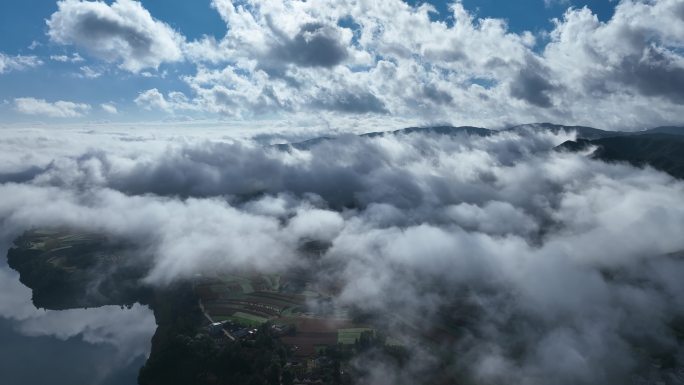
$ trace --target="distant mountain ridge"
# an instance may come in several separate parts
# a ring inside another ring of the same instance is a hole
[[[663,126],[645,130],[632,132],[622,131],[609,131],[586,126],[571,126],[548,123],[533,123],[513,126],[498,130],[472,126],[451,126],[447,125],[439,126],[409,127],[392,131],[381,131],[362,134],[357,136],[364,137],[378,137],[390,135],[432,134],[453,136],[458,135],[466,135],[489,136],[504,132],[532,132],[547,131],[555,133],[563,132],[577,132],[577,139],[588,140],[593,140],[606,138],[655,134],[684,135],[684,126]],[[339,139],[341,137],[325,137],[314,138],[299,142],[279,144],[275,146],[283,151],[292,148],[303,150],[308,149],[317,144],[328,141]]]
[[[493,130],[479,127],[467,126],[458,127],[446,126],[410,127],[393,131],[367,133],[358,136],[371,138],[392,135],[403,135],[424,134],[453,136],[460,135],[490,136],[505,132],[516,132],[520,133],[546,131],[557,133],[563,131],[576,133],[578,138],[574,141],[568,141],[555,148],[559,151],[581,151],[591,148],[596,148],[590,156],[594,158],[609,162],[627,162],[638,167],[649,166],[668,173],[677,178],[684,179],[684,126],[663,126],[636,132],[610,131],[584,126],[568,126],[549,123],[535,123],[514,126],[499,130]],[[318,144],[339,139],[341,137],[320,137],[300,142],[275,145],[279,149],[285,151],[293,149],[306,150]]]
[[[479,127],[469,126],[461,126],[457,127],[451,126],[430,126],[426,127],[412,127],[386,132],[373,132],[359,135],[363,137],[375,137],[390,134],[402,134],[425,133],[445,135],[454,135],[463,134],[483,136],[488,136],[497,133],[497,131]]]
[[[569,132],[577,132],[578,138],[585,139],[595,139],[618,136],[628,135],[629,133],[618,131],[610,131],[584,126],[568,126],[549,123],[536,123],[532,124],[527,124],[515,126],[501,130],[502,131],[513,131],[517,132],[529,130],[530,131],[549,131],[554,133],[558,133],[562,131]]]
[[[389,135],[429,134],[446,135],[452,136],[455,135],[467,135],[488,136],[497,133],[498,131],[479,127],[467,126],[456,127],[452,126],[431,126],[427,127],[412,127],[391,131],[383,131],[373,132],[357,135],[360,137],[367,137],[371,138]],[[341,137],[329,137],[319,137],[299,142],[280,144],[275,146],[281,150],[286,150],[293,148],[300,150],[306,150],[317,144],[338,139]]]
[[[635,134],[639,135],[644,134],[665,134],[680,135],[684,135],[684,127],[672,126],[662,126],[654,128],[648,130],[636,132]]]
[[[608,162],[627,162],[638,167],[649,166],[667,173],[679,179],[684,179],[684,132],[679,131],[675,134],[665,133],[649,130],[637,134],[603,138],[593,140],[581,139],[574,141],[568,141],[555,148],[561,151],[581,151],[591,148],[596,148],[589,156]]]

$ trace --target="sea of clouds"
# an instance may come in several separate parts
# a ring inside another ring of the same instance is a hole
[[[508,132],[487,136],[416,134],[369,137],[343,136],[298,149],[279,147],[249,139],[233,139],[214,132],[194,135],[153,131],[4,129],[0,141],[0,235],[6,244],[26,230],[37,227],[65,227],[100,232],[132,242],[153,265],[144,283],[161,286],[213,270],[276,272],[311,269],[318,284],[336,288],[335,304],[378,316],[377,321],[390,336],[405,343],[412,359],[403,367],[372,357],[356,361],[368,369],[367,384],[417,384],[436,374],[478,384],[578,384],[681,383],[684,358],[681,341],[684,299],[684,183],[654,169],[603,163],[584,154],[555,151],[556,146],[574,137],[574,133]],[[65,315],[43,322],[29,310],[12,313],[10,309],[24,309],[28,294],[0,296],[1,317],[27,320],[19,327],[27,334],[78,335],[95,340],[106,338],[91,331],[93,322],[83,322],[83,331]],[[435,340],[433,332],[446,324],[458,330],[458,338]],[[315,259],[301,251],[311,240],[327,246]],[[16,276],[3,271],[2,283],[17,290]],[[136,313],[149,322],[149,313]]]

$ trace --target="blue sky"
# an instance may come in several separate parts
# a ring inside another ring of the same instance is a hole
[[[57,9],[57,2],[50,0],[24,0],[0,3],[0,34],[5,37],[0,40],[0,51],[6,54],[37,55],[44,58],[44,65],[37,69],[0,75],[0,100],[9,100],[19,97],[33,97],[51,100],[67,99],[77,101],[87,101],[95,104],[113,102],[125,105],[142,89],[156,88],[166,90],[183,88],[185,84],[173,76],[163,79],[157,77],[151,78],[122,72],[113,67],[108,66],[73,47],[57,45],[50,42],[46,34],[48,29],[45,22]],[[193,1],[174,0],[170,1],[151,0],[142,2],[154,17],[166,22],[189,38],[198,38],[206,34],[219,37],[225,34],[226,27],[215,10],[211,9],[209,0]],[[80,78],[74,76],[82,65],[109,71],[96,79]],[[63,63],[48,59],[52,55],[72,55],[77,52],[85,59],[81,63]],[[21,116],[6,108],[4,112],[11,116],[10,120],[31,121],[36,118]],[[169,66],[168,70],[177,73],[189,71],[192,66],[184,64]],[[139,116],[132,116],[127,119],[125,115],[117,118],[125,120],[137,120]],[[40,43],[31,49],[33,42]]]
[[[185,89],[184,84],[172,76],[164,79],[135,76],[109,68],[110,72],[96,79],[81,79],[74,76],[75,70],[83,66],[100,66],[99,62],[82,53],[85,61],[73,64],[45,60],[46,65],[37,70],[0,76],[0,99],[10,99],[28,96],[50,99],[69,98],[75,100],[103,103],[111,101],[126,103],[142,89],[156,88],[162,90]],[[0,2],[0,34],[5,37],[0,40],[0,51],[9,54],[18,54],[46,56],[55,55],[69,55],[76,52],[73,47],[56,45],[50,42],[46,35],[47,29],[45,22],[57,9],[56,1],[36,0]],[[479,17],[505,18],[512,31],[528,30],[537,32],[547,30],[551,27],[550,19],[561,16],[568,6],[579,7],[588,5],[603,18],[609,18],[615,3],[606,0],[576,1],[569,3],[557,2],[547,6],[543,0],[464,0],[464,5]],[[189,39],[197,39],[206,34],[220,39],[228,29],[217,13],[210,5],[210,0],[187,1],[183,0],[142,0],[142,4],[156,18],[167,23]],[[430,1],[439,12],[435,19],[446,19],[450,15],[447,1]],[[167,70],[182,73],[192,70],[191,65],[175,64],[164,66]],[[28,49],[34,41],[40,43],[36,48]],[[408,1],[415,5],[424,1]],[[21,121],[22,116],[13,116]]]
[[[34,97],[49,100],[67,99],[77,101],[87,101],[95,104],[113,102],[125,106],[143,89],[157,88],[161,90],[185,89],[184,83],[175,76],[169,76],[163,79],[126,73],[105,65],[100,61],[72,47],[57,45],[50,42],[46,34],[48,29],[45,22],[57,9],[57,2],[50,0],[24,0],[0,2],[0,33],[4,38],[0,40],[0,52],[15,55],[36,55],[47,58],[52,55],[73,55],[76,51],[84,58],[84,62],[72,63],[63,63],[44,58],[45,65],[33,70],[0,75],[0,100],[9,100],[19,97]],[[211,8],[209,0],[186,1],[182,0],[147,0],[141,2],[154,17],[167,23],[172,27],[180,31],[189,39],[195,39],[208,34],[220,38],[226,33],[226,25],[215,10]],[[74,76],[83,65],[99,69],[107,69],[106,73],[95,79],[84,79]],[[161,69],[177,74],[188,72],[192,69],[192,65],[182,63],[165,66]],[[32,117],[24,117],[5,107],[6,116],[11,116],[10,120],[25,121],[36,120]],[[120,116],[116,119],[135,121],[141,117],[138,110],[134,116]],[[40,44],[30,49],[33,42]]]
[[[277,15],[289,30],[276,33],[277,25],[267,26],[270,16],[257,13],[253,15],[262,30],[243,33],[228,30],[228,23],[211,3],[223,0],[141,0],[141,12],[151,15],[150,23],[163,23],[178,33],[182,58],[148,57],[141,62],[130,61],[113,49],[103,53],[100,48],[123,36],[105,36],[99,41],[73,35],[74,30],[57,32],[73,34],[59,40],[51,36],[47,20],[58,13],[58,1],[25,0],[0,2],[0,54],[9,59],[28,58],[35,64],[20,66],[22,70],[0,70],[0,123],[43,121],[41,115],[18,113],[17,99],[31,98],[53,103],[60,101],[88,104],[90,110],[60,121],[116,120],[124,122],[142,120],[226,118],[310,111],[317,105],[321,110],[357,114],[376,113],[407,116],[461,116],[463,121],[478,121],[473,116],[462,115],[473,107],[456,110],[448,108],[460,104],[454,90],[449,90],[456,82],[474,101],[481,97],[471,85],[482,85],[492,98],[506,93],[531,104],[537,111],[521,108],[509,114],[508,120],[545,118],[557,116],[575,116],[576,111],[557,111],[549,113],[549,107],[561,107],[562,99],[552,97],[553,92],[564,89],[561,80],[529,78],[535,73],[551,75],[559,62],[543,56],[551,32],[556,26],[551,19],[560,18],[571,8],[578,21],[582,18],[581,8],[587,6],[599,21],[609,24],[619,2],[606,0],[463,0],[459,3],[474,19],[491,18],[503,20],[509,33],[519,37],[519,41],[494,49],[508,52],[481,52],[466,65],[458,66],[460,52],[446,61],[436,62],[425,56],[425,49],[441,40],[430,41],[429,28],[422,40],[406,45],[405,49],[422,51],[414,52],[415,64],[426,68],[415,87],[424,89],[436,102],[418,111],[411,110],[410,106],[428,103],[404,102],[381,95],[388,84],[378,83],[350,99],[343,89],[332,90],[330,84],[339,83],[345,67],[361,73],[353,88],[362,88],[379,63],[386,61],[408,68],[393,48],[388,51],[390,36],[384,36],[361,47],[355,37],[348,47],[327,47],[333,50],[300,54],[296,51],[312,47],[287,46],[297,42],[297,28],[313,28],[303,25],[292,27],[286,15]],[[313,72],[326,67],[325,60],[305,63],[297,55],[335,54],[337,48],[345,61],[332,63],[328,85],[314,84],[311,89],[319,93],[309,95],[307,101],[298,100],[293,85],[303,80],[294,80],[291,75],[310,72],[309,80],[321,77]],[[481,70],[488,56],[523,74],[531,67],[522,90],[501,70]],[[449,9],[451,1],[432,1],[438,12],[428,15],[432,22],[446,21],[448,27],[453,27],[453,16]],[[216,100],[207,100],[202,91],[216,94],[229,90],[231,107],[214,107]],[[258,91],[267,93],[262,102],[252,98],[246,107],[236,100]],[[212,79],[224,78],[221,87],[200,82],[210,73]],[[333,32],[337,38],[346,39],[339,31],[331,31],[315,30],[325,36],[323,43],[334,42],[325,35]],[[459,32],[450,29],[445,36],[454,36],[451,46],[457,50],[461,45],[456,37]],[[644,44],[654,36],[668,37],[668,31],[649,31]],[[681,55],[682,47],[668,45],[671,40],[662,42],[665,49]],[[262,47],[253,47],[248,36],[264,38]],[[654,4],[638,0],[653,8],[677,2],[662,0]],[[258,3],[285,4],[292,0],[254,0]],[[266,50],[277,50],[286,56],[267,58]],[[102,104],[113,106],[119,113],[114,115],[103,111]],[[269,79],[267,84],[260,80],[257,70],[265,71]],[[131,0],[107,0],[107,6],[124,3]],[[67,0],[71,4],[82,6],[89,1]],[[281,90],[279,98],[266,95],[275,90]],[[305,11],[314,18],[326,12]],[[384,0],[388,8],[401,0]],[[393,20],[381,20],[386,31]],[[479,117],[492,116],[493,111],[482,111]],[[191,47],[193,42],[207,43],[202,47]],[[407,0],[410,5],[419,5],[423,1]],[[245,89],[237,90],[240,80],[244,80]],[[168,99],[174,95],[181,97],[172,103]],[[135,99],[149,90],[144,99]],[[143,40],[148,38],[142,25]],[[368,57],[375,58],[373,63],[366,62]],[[638,17],[638,11],[626,17]],[[210,57],[219,51],[220,58]],[[444,83],[435,89],[437,80]],[[479,42],[470,44],[477,50]],[[327,96],[335,100],[320,101]],[[477,21],[471,28],[479,29]],[[612,77],[623,79],[621,73]]]
[[[548,5],[542,0],[463,0],[464,5],[469,9],[476,11],[477,16],[486,17],[505,18],[513,31],[532,30],[542,30],[550,28],[550,19],[561,16],[569,6],[576,7],[588,6],[603,20],[607,20],[612,14],[616,2],[608,0],[574,1],[568,2],[556,1]],[[0,1],[0,32],[4,38],[0,40],[0,50],[11,53],[27,52],[27,47],[34,41],[45,41],[46,28],[44,20],[57,10],[56,1],[47,0]],[[205,34],[221,37],[226,31],[226,27],[215,10],[211,9],[209,0],[142,0],[143,5],[157,18],[168,23],[189,38],[198,38]],[[430,1],[439,11],[442,17],[448,14],[448,1]],[[425,2],[410,0],[410,4],[420,4]]]

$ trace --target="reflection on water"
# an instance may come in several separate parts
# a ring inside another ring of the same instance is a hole
[[[140,368],[149,353],[151,339],[156,327],[152,311],[145,306],[136,305],[129,309],[112,306],[90,309],[77,309],[62,311],[49,311],[36,309],[31,302],[31,291],[19,282],[18,275],[7,266],[4,257],[0,263],[0,372],[2,385],[58,384],[71,385],[87,384],[98,385],[134,385]]]

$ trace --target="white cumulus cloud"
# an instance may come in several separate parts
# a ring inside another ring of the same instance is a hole
[[[121,68],[136,73],[146,68],[157,68],[161,63],[179,61],[183,57],[181,49],[183,37],[166,24],[153,18],[140,2],[129,0],[116,0],[111,5],[101,2],[74,0],[63,0],[58,2],[58,11],[53,14],[47,22],[50,39],[56,43],[76,45],[105,60],[119,63]]]
[[[425,119],[491,127],[526,121],[557,121],[614,128],[634,128],[664,124],[680,124],[683,112],[684,66],[682,5],[680,0],[643,1],[620,1],[611,20],[601,21],[589,8],[569,9],[549,30],[538,34],[511,31],[504,19],[478,18],[461,2],[452,2],[448,16],[453,23],[435,20],[433,6],[426,5],[414,7],[400,0],[382,0],[373,2],[337,1],[254,0],[248,3],[214,0],[213,6],[229,28],[224,38],[205,37],[185,45],[186,56],[197,64],[197,72],[182,78],[193,91],[191,102],[204,112],[239,117],[249,117],[272,113],[309,113],[335,115],[419,116]]]
[[[165,97],[158,89],[154,88],[140,93],[136,99],[134,100],[137,105],[147,110],[158,109],[166,111],[170,111],[172,109],[171,104],[167,101]]]
[[[118,109],[116,107],[113,103],[102,103],[100,107],[106,112],[110,114],[116,114],[118,113]]]

